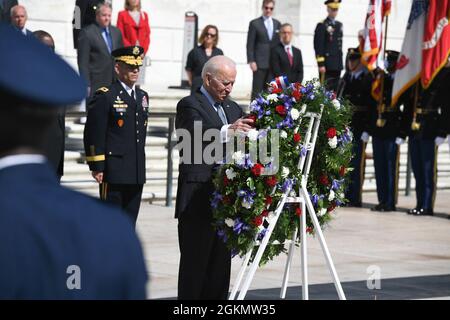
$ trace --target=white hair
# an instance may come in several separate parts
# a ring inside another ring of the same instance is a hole
[[[203,79],[205,78],[207,73],[211,74],[213,76],[217,75],[221,70],[228,68],[232,69],[236,69],[236,63],[231,59],[225,56],[221,55],[217,56],[215,56],[209,59],[205,64],[202,70],[202,74],[201,75]]]
[[[21,9],[23,9],[25,13],[25,17],[27,17],[27,12],[25,7],[21,5],[17,5],[13,6],[10,10],[10,16],[12,19],[14,15],[16,11],[16,10]]]

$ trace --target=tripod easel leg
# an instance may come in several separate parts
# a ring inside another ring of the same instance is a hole
[[[290,268],[295,248],[295,243],[297,236],[298,230],[296,230],[293,235],[292,242],[290,243],[288,256],[285,268],[280,296],[281,299],[285,299],[287,287],[289,279]]]
[[[313,205],[304,186],[302,186],[302,191],[305,196],[306,203],[308,210],[310,216],[314,226],[314,228],[318,236],[327,264],[335,285],[338,295],[341,300],[347,300],[344,293],[336,271],[330,254],[324,237],[318,219],[317,219]]]
[[[231,293],[229,297],[229,300],[234,300],[238,290],[241,284],[245,271],[248,267],[248,264],[250,260],[253,249],[249,251],[245,257],[241,268],[237,277]]]
[[[304,200],[301,204],[302,213],[300,217],[300,234],[301,256],[301,265],[302,287],[302,300],[309,300],[308,279],[307,264],[307,246],[306,223],[306,213],[307,215],[306,208]]]

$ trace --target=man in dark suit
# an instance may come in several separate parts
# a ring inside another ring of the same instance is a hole
[[[20,5],[17,5],[11,8],[11,24],[19,31],[24,35],[27,36],[31,36],[32,32],[25,27],[28,18],[27,13],[25,7]]]
[[[148,94],[135,86],[139,73],[139,68],[142,64],[141,56],[144,51],[142,47],[136,46],[132,46],[117,49],[111,53],[116,59],[115,69],[119,80],[110,86],[98,89],[88,106],[88,114],[84,134],[84,143],[87,162],[94,178],[100,185],[100,195],[101,199],[116,205],[125,211],[135,226],[140,206],[143,186],[146,181],[145,146],[148,117]]]
[[[19,4],[17,0],[0,0],[0,23],[5,23],[10,24],[11,22],[11,8]]]
[[[79,34],[81,29],[87,26],[96,22],[96,11],[98,6],[102,3],[107,2],[111,3],[111,1],[99,0],[76,0],[75,4],[74,17],[72,22],[73,26],[73,36],[74,48],[78,50],[78,40]]]
[[[260,17],[251,21],[249,25],[247,40],[247,61],[253,73],[253,78],[251,98],[252,99],[264,89],[266,84],[270,81],[272,77],[270,73],[270,56],[271,48],[275,46],[279,43],[279,30],[281,23],[277,20],[272,18],[275,2],[274,0],[264,0],[262,5],[263,15]]]
[[[0,90],[2,122],[0,130],[0,299],[144,299],[147,278],[145,265],[140,244],[131,225],[118,210],[108,207],[89,197],[59,186],[56,175],[45,159],[41,145],[48,127],[55,119],[58,107],[77,102],[84,98],[86,87],[84,82],[69,65],[33,37],[23,37],[11,27],[0,26]],[[22,62],[17,64],[10,63],[18,59]]]
[[[224,56],[215,56],[206,63],[202,71],[203,85],[197,92],[180,100],[177,106],[176,126],[180,145],[186,144],[186,148],[180,150],[180,160],[177,198],[175,216],[178,220],[179,245],[181,255],[180,260],[178,284],[178,299],[227,299],[230,278],[231,256],[224,243],[217,235],[212,225],[213,220],[210,199],[214,189],[212,181],[213,170],[218,166],[210,159],[205,159],[203,152],[211,143],[202,140],[203,132],[215,130],[217,134],[215,144],[221,149],[228,140],[233,131],[249,131],[254,120],[242,118],[243,114],[241,107],[229,98],[236,76],[236,66],[232,60]],[[182,136],[181,131],[188,133],[189,137]],[[216,160],[224,160],[216,154]]]
[[[101,87],[108,86],[112,84],[115,78],[114,69],[114,61],[111,55],[112,51],[123,46],[122,36],[120,30],[111,25],[111,6],[106,3],[98,5],[96,12],[96,23],[90,25],[84,28],[80,31],[78,47],[78,65],[80,73],[88,83],[89,91],[89,96],[91,96]]]
[[[45,154],[49,162],[53,167],[60,180],[63,175],[64,169],[64,161],[65,139],[65,119],[66,107],[62,107],[58,109],[56,121],[52,122],[49,129],[47,133],[47,137],[45,140],[44,148]],[[42,30],[33,31],[33,35],[43,43],[49,47],[54,53],[55,50],[55,44],[52,36],[48,33]]]
[[[285,75],[290,83],[300,82],[301,83],[303,79],[303,63],[301,51],[297,47],[292,46],[291,42],[293,33],[292,25],[286,23],[281,26],[280,31],[280,44],[272,49],[271,56],[271,66],[274,77]]]
[[[319,69],[319,74],[321,82],[325,82],[328,89],[336,91],[340,77],[341,72],[343,68],[343,54],[342,49],[343,27],[342,23],[336,20],[335,21],[341,0],[326,0],[324,5],[327,5],[328,17],[324,20],[317,24],[314,35],[314,48]]]

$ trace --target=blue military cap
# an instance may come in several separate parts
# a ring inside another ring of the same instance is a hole
[[[45,106],[60,106],[78,102],[85,98],[86,94],[86,83],[71,66],[46,46],[33,37],[26,37],[12,27],[4,24],[0,24],[0,90],[20,99]]]

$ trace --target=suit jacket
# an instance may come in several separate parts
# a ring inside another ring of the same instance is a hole
[[[48,164],[25,164],[0,169],[0,259],[1,263],[0,282],[0,299],[145,299],[145,289],[147,278],[145,264],[139,241],[128,218],[123,213],[92,198],[59,186],[56,176]],[[76,271],[68,267],[79,266],[81,290],[69,290],[67,284],[74,284],[70,277],[76,275]]]
[[[78,50],[78,41],[80,30],[85,27],[96,22],[96,16],[95,12],[98,4],[103,2],[103,0],[76,0],[75,8],[74,13],[74,17],[72,22],[73,28],[73,34],[74,48]],[[80,16],[75,16],[78,14]],[[77,19],[77,21],[74,20]]]
[[[140,20],[138,25],[136,25],[135,21],[132,17],[127,10],[119,11],[117,23],[117,27],[122,33],[123,38],[124,46],[134,46],[139,40],[139,45],[144,48],[144,53],[147,54],[149,48],[150,42],[150,38],[151,30],[149,24],[149,19],[147,13],[141,10]]]
[[[202,192],[203,188],[202,185],[211,184],[212,175],[214,169],[217,165],[205,163],[203,158],[201,164],[194,164],[194,139],[200,139],[202,138],[194,135],[194,121],[200,121],[202,125],[202,133],[209,129],[216,129],[220,130],[223,124],[218,114],[205,96],[199,90],[193,94],[180,100],[177,106],[176,125],[176,129],[186,129],[191,135],[190,149],[191,153],[190,164],[180,161],[178,183],[177,197],[175,213],[175,218],[183,214],[189,214],[186,209],[193,198],[196,198],[196,192]],[[233,123],[238,119],[243,116],[242,108],[235,102],[227,98],[222,105],[229,124]],[[210,198],[207,196],[202,198],[205,203],[196,205],[205,208],[210,208]],[[209,141],[201,143],[202,151],[209,145]],[[180,150],[180,159],[187,160],[182,158],[187,155]],[[181,137],[179,143],[183,142]]]
[[[6,23],[10,24],[11,20],[11,17],[10,12],[11,8],[18,4],[18,1],[16,0],[0,0],[0,23]]]
[[[104,181],[115,184],[144,184],[146,180],[145,149],[148,115],[148,96],[146,92],[136,88],[136,101],[131,98],[118,81],[107,88],[102,88],[97,91],[88,105],[88,113],[84,133],[84,143],[87,162],[91,171],[104,171]]]
[[[47,133],[47,137],[44,144],[44,151],[50,163],[59,177],[63,176],[64,170],[64,162],[65,140],[65,108],[61,108],[58,112],[57,117],[51,125]]]
[[[328,17],[317,25],[314,34],[314,48],[317,62],[319,67],[325,66],[328,71],[341,71],[343,68],[343,54],[342,49],[343,27],[342,23],[338,21],[331,21]]]
[[[272,18],[273,22],[273,33],[272,40],[269,39],[265,25],[263,16],[253,20],[252,20],[249,25],[247,40],[247,63],[256,62],[258,69],[268,69],[270,65],[270,56],[271,48],[275,46],[279,43],[279,31],[281,24],[278,20]]]
[[[91,24],[81,30],[79,37],[78,58],[78,65],[80,73],[86,80],[91,89],[91,97],[98,88],[111,85],[115,79],[114,64],[114,60],[110,53],[103,37],[101,28],[96,24]],[[113,26],[110,26],[110,33],[112,40],[112,51],[123,46],[122,36],[120,30]]]
[[[300,50],[292,45],[293,63],[292,67],[290,64],[289,59],[283,44],[280,42],[277,46],[272,49],[271,56],[271,64],[272,72],[275,77],[286,75],[290,83],[300,82],[301,83],[303,79],[303,64],[302,55]]]

